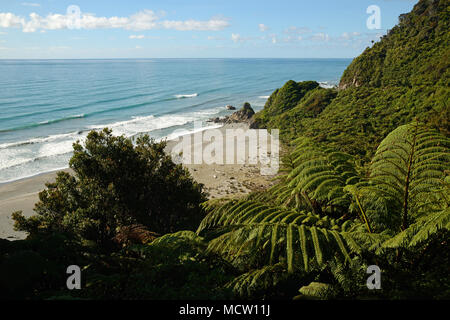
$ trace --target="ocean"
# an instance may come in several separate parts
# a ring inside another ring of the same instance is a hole
[[[227,115],[233,112],[226,110],[225,105],[233,105],[238,109],[248,101],[256,111],[261,110],[270,94],[289,80],[301,81],[315,80],[325,87],[336,85],[351,59],[143,59],[135,60],[120,59],[116,60],[0,60],[0,184],[68,167],[73,143],[78,140],[83,141],[90,130],[110,127],[114,134],[130,137],[145,133],[156,139],[174,138],[182,132],[187,133],[193,130],[193,121],[202,121],[205,127],[215,125],[205,121],[210,118]]]

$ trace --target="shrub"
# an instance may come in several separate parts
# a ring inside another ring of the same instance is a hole
[[[74,154],[70,161],[70,167],[74,173],[59,172],[55,182],[46,184],[47,188],[38,195],[40,200],[35,206],[36,216],[27,219],[19,213],[13,214],[17,229],[29,232],[31,235],[44,232],[61,232],[75,235],[81,239],[90,240],[105,246],[112,244],[112,240],[123,226],[139,224],[152,231],[161,234],[182,230],[194,230],[203,216],[199,204],[205,200],[205,196],[202,192],[202,185],[195,182],[187,170],[180,165],[176,165],[164,151],[166,142],[157,143],[147,135],[137,138],[134,146],[131,139],[120,136],[113,136],[111,130],[105,129],[100,132],[93,131],[89,133],[84,146],[78,142],[74,144]]]

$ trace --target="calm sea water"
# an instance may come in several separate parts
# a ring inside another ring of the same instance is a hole
[[[321,82],[323,86],[335,85],[351,60],[347,59],[150,59],[146,60],[0,60],[0,183],[11,181],[67,167],[74,141],[83,140],[90,130],[110,127],[114,134],[123,134],[130,137],[144,132],[157,139],[175,137],[174,131],[182,129],[186,132],[192,130],[194,120],[205,121],[210,118],[230,114],[224,107],[229,104],[239,107],[247,100],[256,111],[262,109],[269,95],[290,79],[297,81],[314,80]]]

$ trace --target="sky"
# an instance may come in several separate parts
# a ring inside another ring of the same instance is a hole
[[[352,58],[358,55],[397,23],[399,15],[410,11],[418,0],[235,0],[153,0],[149,1],[85,0],[0,0],[0,59],[94,59],[117,58]],[[371,10],[367,11],[369,7],[376,5],[380,13]]]

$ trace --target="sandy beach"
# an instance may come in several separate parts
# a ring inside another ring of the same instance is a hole
[[[264,189],[273,184],[273,176],[260,174],[260,165],[244,163],[246,164],[185,164],[195,180],[205,185],[204,189],[210,199],[227,197],[228,198],[243,196],[253,191]],[[38,199],[39,192],[45,189],[45,183],[53,181],[57,172],[51,172],[20,180],[4,184],[0,184],[0,238],[13,240],[26,238],[26,233],[14,231],[11,217],[11,213],[15,211],[22,211],[26,217],[34,214],[33,208]],[[217,129],[225,135],[226,129],[248,129],[248,125],[243,123],[238,123],[234,124],[227,124]],[[174,147],[178,144],[178,141],[168,141],[166,151],[171,152]],[[210,143],[202,142],[204,147]],[[193,145],[195,139],[191,139]]]

